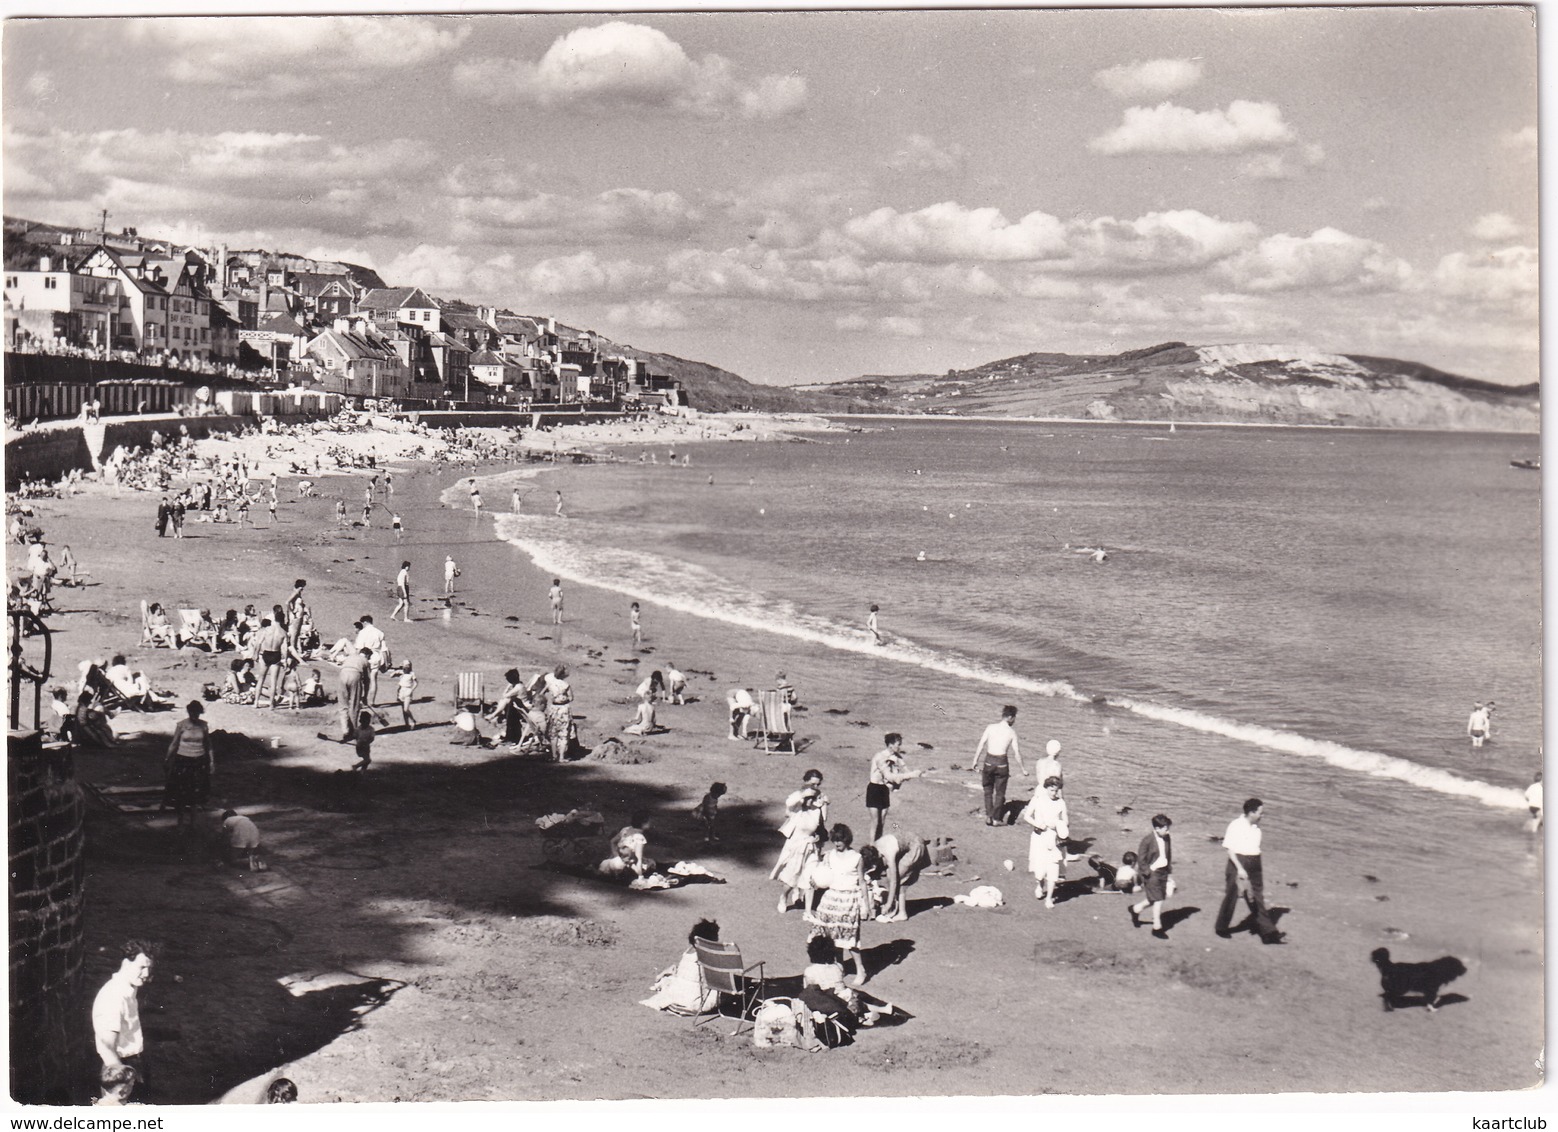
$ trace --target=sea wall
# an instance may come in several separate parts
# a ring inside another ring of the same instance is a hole
[[[68,749],[45,751],[38,732],[11,732],[8,737],[10,1070],[12,1099],[24,1103],[69,1103],[75,1067],[84,1063],[89,1041],[80,984],[84,952],[83,931],[84,887],[83,831],[84,803]]]
[[[588,411],[544,410],[509,410],[434,410],[389,414],[398,419],[406,419],[415,424],[424,424],[429,428],[521,427],[525,428],[618,421],[631,414],[613,410]]]

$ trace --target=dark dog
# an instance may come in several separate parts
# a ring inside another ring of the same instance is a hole
[[[1462,961],[1452,956],[1447,956],[1427,962],[1405,963],[1392,961],[1388,949],[1381,947],[1372,952],[1371,959],[1381,973],[1382,998],[1386,1012],[1407,1005],[1404,1000],[1410,996],[1421,996],[1424,1004],[1430,1012],[1437,1011],[1441,988],[1466,974],[1467,969]]]

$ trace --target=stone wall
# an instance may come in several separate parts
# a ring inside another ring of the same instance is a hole
[[[70,1103],[75,1069],[90,1050],[90,1034],[80,984],[84,950],[83,933],[84,883],[83,832],[84,802],[68,749],[45,751],[37,732],[11,732],[8,737],[9,877],[10,948],[9,957],[11,1096],[21,1103]]]

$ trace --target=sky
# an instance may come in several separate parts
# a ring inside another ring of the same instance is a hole
[[[1398,8],[1006,10],[10,19],[3,27],[4,212],[46,222],[123,227],[203,245],[280,250],[371,265],[387,282],[592,328],[616,341],[712,363],[755,381],[788,385],[880,373],[941,372],[1034,351],[1109,353],[1170,341],[1292,343],[1330,352],[1387,355],[1511,385],[1538,380],[1537,34],[1528,8]]]

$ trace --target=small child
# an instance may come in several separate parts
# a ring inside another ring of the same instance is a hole
[[[630,621],[633,647],[636,649],[642,647],[642,634],[639,603],[635,601],[630,605]]]
[[[222,828],[226,841],[226,854],[228,863],[235,865],[246,862],[251,871],[263,871],[264,865],[259,856],[260,834],[253,821],[231,809],[222,812]]]
[[[371,711],[364,709],[359,714],[355,745],[360,760],[349,769],[355,770],[366,770],[371,763],[371,748],[376,734],[373,724],[373,715]]]
[[[337,523],[340,528],[346,526],[346,504],[344,500],[337,499],[335,506],[335,511]]]
[[[101,1095],[93,1100],[95,1106],[113,1107],[128,1105],[137,1081],[137,1073],[131,1065],[122,1064],[117,1066],[103,1066],[100,1076]]]
[[[401,517],[397,514],[392,514],[392,528],[395,534],[397,541],[401,540],[403,533],[403,529]]]
[[[417,725],[411,710],[415,690],[417,686],[417,680],[413,670],[412,661],[404,661],[397,683],[397,697],[401,708],[404,727],[410,729]]]
[[[275,525],[277,521],[277,501],[273,493],[267,501],[270,524]]]
[[[720,841],[715,832],[716,822],[718,811],[719,799],[727,793],[727,785],[716,780],[711,786],[698,805],[693,811],[693,815],[703,823],[705,831],[704,844],[714,843]]]
[[[325,701],[324,685],[320,669],[314,668],[306,681],[302,684],[301,691],[303,706],[314,706]]]
[[[1127,850],[1122,856],[1121,864],[1117,867],[1110,864],[1097,854],[1090,855],[1087,862],[1097,874],[1095,891],[1102,891],[1108,889],[1123,893],[1133,892],[1136,886],[1136,871],[1137,853]]]

